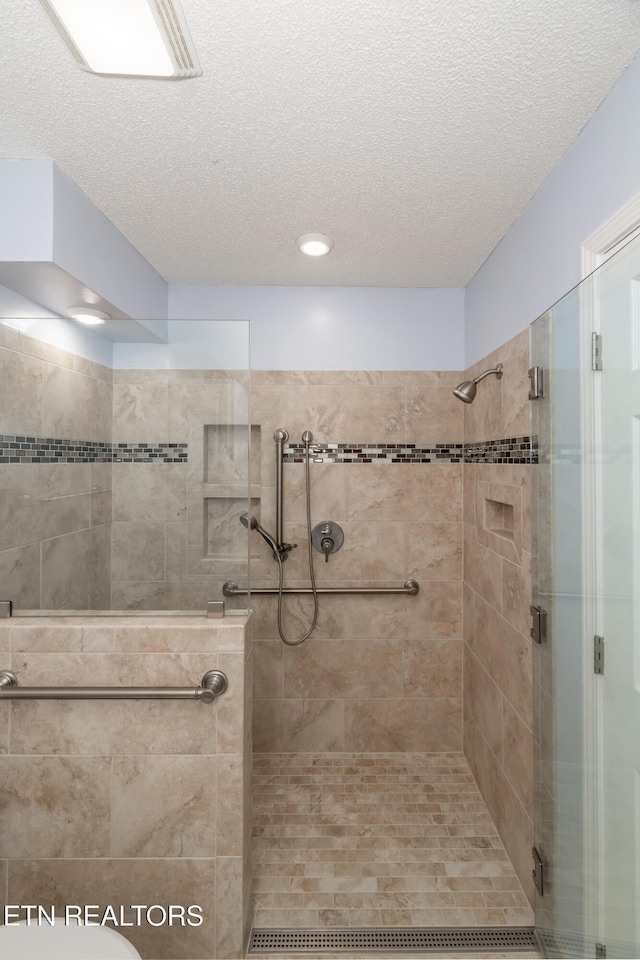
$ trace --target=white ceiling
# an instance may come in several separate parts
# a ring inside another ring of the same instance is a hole
[[[285,0],[182,0],[204,73],[201,78],[180,82],[101,78],[78,69],[37,0],[2,0],[0,150],[4,158],[53,158],[168,282],[215,284],[316,284],[445,287],[466,285],[615,83],[640,45],[639,0]],[[295,248],[295,237],[306,232],[326,232],[336,241],[332,254],[320,260],[305,259]]]

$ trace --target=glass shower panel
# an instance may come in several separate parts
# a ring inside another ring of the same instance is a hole
[[[632,241],[598,270],[594,291],[603,343],[603,365],[600,380],[598,463],[600,488],[599,549],[601,559],[598,598],[598,631],[604,638],[604,674],[599,678],[601,755],[600,771],[601,811],[601,938],[609,956],[636,958],[640,956],[640,514],[640,319],[638,294],[640,279],[640,242]]]
[[[206,611],[207,601],[223,600],[223,582],[248,580],[248,536],[238,517],[249,509],[249,467],[251,440],[249,417],[249,325],[247,321],[115,321],[89,333],[68,320],[13,320],[0,321],[0,599],[13,602],[14,614]],[[229,612],[245,605],[237,598],[224,599]]]
[[[584,878],[584,783],[582,667],[582,542],[581,495],[583,466],[580,397],[580,300],[576,289],[537,320],[531,327],[531,361],[543,371],[543,396],[531,403],[532,435],[538,449],[538,464],[534,470],[533,537],[533,603],[546,614],[542,642],[534,645],[535,753],[535,849],[544,863],[543,885],[536,893],[536,924],[541,943],[548,957],[593,956],[585,951]]]

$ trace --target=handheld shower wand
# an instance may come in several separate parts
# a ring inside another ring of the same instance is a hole
[[[254,516],[247,513],[245,513],[240,516],[240,521],[244,527],[250,530],[256,530],[262,537],[276,555],[280,553],[280,548],[273,537],[260,525]]]

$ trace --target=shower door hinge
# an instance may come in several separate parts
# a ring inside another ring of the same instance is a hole
[[[593,371],[602,371],[602,335],[594,332],[592,334],[592,361],[591,365]]]
[[[598,675],[604,675],[604,657],[605,653],[604,648],[605,645],[603,636],[594,635],[594,673]]]
[[[605,944],[599,943],[595,943],[595,958],[607,958],[607,949]]]
[[[543,897],[544,891],[544,874],[545,866],[536,847],[532,847],[532,855],[534,862],[534,867],[532,873],[535,887],[539,895]]]
[[[534,642],[541,644],[546,638],[546,611],[538,605],[530,605],[530,614],[532,618],[532,626],[530,630],[530,635]]]
[[[528,374],[530,381],[530,389],[528,397],[529,400],[534,400],[542,398],[544,396],[543,389],[543,368],[539,366],[534,366],[528,370]]]
[[[9,619],[12,615],[12,601],[0,601],[0,619]]]

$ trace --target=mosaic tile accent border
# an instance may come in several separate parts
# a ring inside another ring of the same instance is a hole
[[[149,462],[182,463],[188,462],[188,443],[117,443],[74,439],[46,438],[24,435],[10,435],[0,434],[0,463],[24,464],[29,463],[94,463],[131,462],[142,463]]]
[[[375,462],[398,463],[507,463],[520,464],[537,463],[537,438],[527,437],[518,437],[465,444],[437,444],[433,446],[421,446],[414,444],[396,444],[392,443],[372,444],[314,444],[312,461],[324,463],[370,463]],[[304,447],[300,444],[286,444],[284,448],[284,463],[304,463]]]

